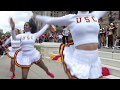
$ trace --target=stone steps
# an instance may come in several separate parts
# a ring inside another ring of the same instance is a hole
[[[114,75],[110,75],[108,76],[104,76],[106,80],[107,79],[120,79],[120,77],[112,76]]]
[[[101,66],[106,67],[109,69],[111,75],[118,77],[120,77],[120,68],[119,68],[112,66],[103,64],[103,65]]]
[[[113,59],[103,58],[101,56],[101,61],[103,64],[112,66],[120,68],[120,60]]]
[[[120,60],[120,53],[115,53],[102,51],[99,51],[99,56],[103,58],[114,59]]]
[[[120,79],[120,53],[116,53],[101,51],[99,51],[99,55],[101,59],[102,65],[103,63],[103,67],[107,67],[109,70],[111,75],[107,76],[106,77],[106,78],[111,79]]]

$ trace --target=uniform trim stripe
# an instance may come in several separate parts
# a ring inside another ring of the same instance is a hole
[[[8,57],[12,59],[14,59],[14,57],[11,57],[9,54],[10,50],[7,48],[6,47],[5,52],[6,52]]]
[[[64,57],[63,53],[65,46],[69,46],[74,44],[72,41],[71,43],[65,44],[61,44],[59,50],[59,52],[61,56],[61,60],[63,64],[64,70],[68,76],[70,80],[71,79],[79,79],[76,77],[71,75],[70,71],[68,70],[66,64],[64,62]]]
[[[15,53],[14,57],[14,61],[17,66],[23,68],[28,68],[32,66],[30,65],[21,65],[18,63],[17,62],[16,58],[18,54],[21,50],[22,49],[18,49]]]
[[[67,69],[67,66],[64,62],[64,57],[63,53],[65,46],[69,46],[75,44],[72,42],[70,43],[67,44],[69,45],[62,44],[60,45],[59,52],[61,56],[61,59],[63,60],[61,60],[63,64],[64,70],[68,76],[70,80],[71,79],[79,79],[76,77],[71,75],[70,71]],[[104,77],[102,76],[100,77],[98,78],[100,79],[104,79]]]

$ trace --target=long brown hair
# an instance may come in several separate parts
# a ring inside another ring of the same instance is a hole
[[[30,18],[29,22],[25,22],[28,23],[31,28],[31,33],[36,33],[37,31],[37,26],[35,22],[31,19]]]

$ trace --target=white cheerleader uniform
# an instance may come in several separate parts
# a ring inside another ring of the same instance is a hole
[[[66,72],[70,79],[74,78],[79,79],[96,79],[102,76],[102,68],[100,60],[98,53],[98,49],[96,50],[90,50],[92,51],[76,49],[75,47],[81,45],[83,45],[89,43],[98,43],[98,35],[100,28],[98,20],[105,14],[105,11],[94,11],[91,13],[86,12],[84,13],[78,12],[78,14],[70,14],[60,17],[56,17],[42,16],[38,15],[36,16],[36,20],[39,20],[46,23],[52,25],[50,24],[61,26],[67,26],[69,29],[73,39],[73,43],[68,44],[71,46],[67,47],[63,43],[60,47],[60,55],[62,56],[62,60],[64,67],[65,72]]]
[[[11,36],[10,38],[7,39],[5,43],[6,46],[7,44],[11,43],[11,47],[8,47],[7,54],[7,56],[11,58],[12,59],[14,59],[14,55],[17,50],[20,49],[20,44],[21,44],[20,40],[13,40]]]
[[[30,32],[25,32],[24,34],[20,34],[16,36],[15,33],[15,31],[12,31],[12,35],[14,40],[20,40],[21,42],[21,49],[17,50],[14,57],[15,63],[17,66],[22,67],[30,67],[32,63],[37,62],[39,59],[40,61],[40,55],[41,55],[39,51],[34,47],[36,39],[40,36],[48,29],[49,25],[45,25],[39,32],[33,34]]]

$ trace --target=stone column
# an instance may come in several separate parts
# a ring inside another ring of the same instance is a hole
[[[41,53],[43,61],[44,60],[48,59],[49,60],[51,55],[59,55],[59,51],[60,43],[50,42],[44,42],[40,44],[41,48]]]

